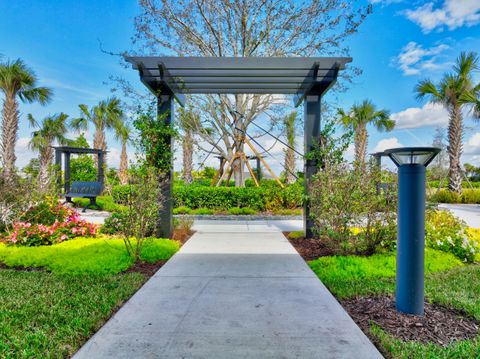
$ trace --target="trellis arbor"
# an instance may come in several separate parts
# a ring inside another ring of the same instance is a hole
[[[311,152],[319,141],[321,117],[321,98],[337,79],[339,71],[345,68],[346,63],[351,62],[351,58],[328,58],[320,57],[304,58],[252,57],[244,58],[222,57],[126,57],[127,61],[133,64],[133,68],[138,70],[142,81],[158,99],[158,116],[169,125],[173,123],[174,113],[174,99],[183,107],[186,94],[275,94],[294,95],[295,107],[304,102],[304,133],[305,153]],[[165,203],[161,212],[161,225],[158,233],[163,236],[170,236],[172,231],[172,191],[173,155],[171,159],[167,175],[167,183],[163,188]],[[309,178],[317,171],[317,161],[313,159],[305,159],[305,187],[308,191]],[[307,236],[311,236],[313,222],[310,217],[308,200],[304,206],[304,228]],[[171,147],[173,138],[163,138]]]

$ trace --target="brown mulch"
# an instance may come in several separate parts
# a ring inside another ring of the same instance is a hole
[[[340,301],[349,314],[365,333],[369,333],[371,324],[375,324],[396,338],[406,341],[418,341],[424,343],[434,343],[443,346],[447,346],[452,340],[463,340],[475,337],[479,334],[480,322],[461,311],[425,302],[425,316],[419,316],[404,314],[396,311],[394,298],[386,296],[381,296],[377,297],[362,297]]]
[[[332,248],[329,244],[322,240],[315,239],[299,238],[293,239],[289,238],[289,232],[282,232],[285,236],[297,251],[303,258],[306,261],[314,260],[322,256],[330,256],[336,254]]]

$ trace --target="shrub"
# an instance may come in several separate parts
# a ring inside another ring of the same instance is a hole
[[[193,209],[202,208],[207,208],[217,210],[227,210],[233,207],[248,207],[257,211],[261,211],[274,210],[280,208],[297,208],[302,205],[303,187],[300,183],[293,184],[285,187],[284,189],[280,188],[278,184],[263,184],[259,187],[212,187],[202,186],[195,184],[188,186],[179,185],[174,187],[174,203],[176,207],[188,207]]]
[[[192,213],[196,215],[210,215],[214,213],[214,211],[210,209],[206,208],[200,208],[193,210],[193,212]]]
[[[396,228],[396,197],[393,189],[377,193],[376,183],[380,181],[380,172],[372,165],[352,169],[343,163],[329,165],[317,173],[311,184],[311,215],[315,222],[315,232],[320,237],[328,237],[334,246],[337,253],[342,254],[357,254],[370,255],[382,249],[392,250],[395,246]],[[352,231],[351,227],[361,227],[361,231]]]
[[[118,234],[122,232],[122,227],[124,220],[125,213],[123,212],[114,212],[111,216],[107,217],[104,222],[100,229],[101,233],[112,235],[113,234]]]
[[[20,221],[35,224],[52,225],[56,222],[63,222],[73,213],[71,209],[60,203],[56,197],[46,197],[46,199],[29,208],[20,218]]]
[[[229,215],[230,214],[235,215],[252,215],[256,213],[256,211],[248,207],[241,208],[237,207],[233,207],[228,210]]]
[[[90,237],[96,235],[97,229],[97,225],[88,222],[80,218],[79,214],[74,210],[66,208],[69,216],[65,219],[56,220],[52,225],[38,223],[24,222],[21,221],[14,223],[13,227],[2,240],[9,244],[30,246],[49,245],[77,237],[84,236]]]
[[[185,216],[186,217],[176,218],[174,220],[174,226],[177,231],[180,231],[185,233],[189,233],[192,229],[194,222],[194,221],[193,217]]]
[[[184,206],[183,206],[173,209],[173,214],[190,214],[192,213],[192,209],[189,209],[191,208]]]
[[[461,202],[461,198],[459,194],[450,191],[446,189],[442,189],[430,196],[430,200],[434,202],[443,203],[459,203]]]
[[[120,204],[127,204],[128,202],[128,196],[130,196],[132,192],[133,193],[135,189],[135,185],[117,185],[112,187],[112,198],[115,203]]]
[[[461,194],[455,193],[457,192],[452,192],[446,189],[442,189],[436,192],[430,196],[430,200],[434,202],[441,203],[455,203],[476,204],[480,204],[480,189],[463,189]]]
[[[476,254],[480,252],[480,248],[476,242],[470,237],[466,224],[448,211],[440,210],[429,210],[426,216],[426,234],[425,238],[427,246],[432,248],[451,253],[460,259],[467,262],[473,262],[475,258]]]

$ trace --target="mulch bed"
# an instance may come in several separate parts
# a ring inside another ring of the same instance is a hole
[[[303,258],[306,261],[314,260],[322,256],[330,256],[335,254],[331,247],[324,241],[316,239],[312,239],[300,238],[293,239],[289,238],[289,232],[283,232],[285,236]]]
[[[387,296],[380,296],[378,297],[362,297],[340,301],[349,314],[365,333],[369,333],[371,324],[374,323],[396,338],[406,341],[418,341],[424,343],[433,343],[446,347],[451,341],[458,340],[463,340],[476,337],[479,334],[480,322],[461,311],[425,302],[425,316],[417,316],[400,313],[396,311],[394,298]]]

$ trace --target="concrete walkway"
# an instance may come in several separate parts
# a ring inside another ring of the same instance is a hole
[[[271,230],[266,223],[263,228],[244,228],[240,226],[218,225],[214,228],[196,228],[199,230],[166,265],[157,272],[85,345],[74,358],[204,358],[208,359],[265,358],[381,358],[380,354],[278,230]]]
[[[460,218],[466,222],[469,227],[480,228],[480,205],[474,204],[440,204],[438,208],[446,209],[452,212],[456,216]]]

